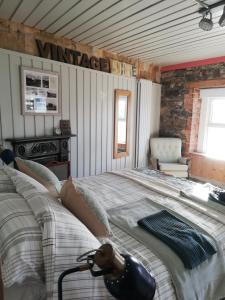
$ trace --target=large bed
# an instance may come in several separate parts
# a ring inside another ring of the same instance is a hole
[[[185,299],[218,300],[225,296],[225,206],[196,197],[189,199],[180,195],[180,191],[186,191],[189,195],[200,185],[193,182],[164,175],[158,172],[147,169],[141,170],[123,170],[85,178],[74,179],[75,185],[101,204],[108,214],[112,234],[110,241],[121,253],[129,253],[142,262],[155,278],[156,284],[155,300]],[[58,202],[50,196],[33,180],[26,184],[33,186],[29,191],[24,188],[28,179],[19,172],[9,168],[0,171],[0,188],[4,192],[0,192],[0,224],[3,224],[3,220],[6,213],[3,208],[15,211],[19,210],[20,218],[24,211],[35,221],[35,232],[37,239],[33,239],[31,252],[34,256],[27,257],[27,252],[21,259],[19,251],[21,247],[11,242],[7,236],[3,239],[2,227],[0,227],[0,250],[2,265],[2,273],[6,299],[57,299],[57,281],[60,273],[69,268],[77,265],[76,258],[84,252],[98,247],[109,239],[98,241],[83,224]],[[164,208],[194,226],[201,232],[209,237],[217,250],[217,254],[193,270],[186,270],[177,256],[166,246],[151,238],[150,243],[135,223],[135,219],[150,214],[152,210]],[[102,277],[95,279],[87,271],[74,274],[66,278],[63,286],[64,292],[64,299],[114,299],[105,288]],[[12,219],[10,227],[13,227],[17,213]],[[23,264],[29,265],[29,268],[23,268]],[[15,204],[16,202],[21,203],[18,208]],[[11,264],[6,267],[9,259]],[[15,264],[11,262],[14,258]],[[1,205],[4,201],[5,206]],[[15,270],[11,269],[15,266]]]

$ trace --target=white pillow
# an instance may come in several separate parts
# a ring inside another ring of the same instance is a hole
[[[43,185],[48,189],[52,191],[52,190],[56,190],[59,193],[61,189],[61,184],[59,180],[53,172],[42,164],[29,160],[22,159],[17,157],[15,160],[17,164],[18,169],[24,173],[30,176],[39,182]]]
[[[12,179],[13,177],[17,176],[24,179],[27,183],[28,182],[34,186],[38,191],[39,192],[48,192],[47,188],[43,186],[43,185],[33,178],[29,176],[24,173],[12,168],[8,166],[4,166],[3,171],[4,169],[5,175],[6,173],[12,183],[13,187],[14,187],[14,191],[16,191],[16,188],[14,183]]]

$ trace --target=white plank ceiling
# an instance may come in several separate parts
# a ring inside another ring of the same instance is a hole
[[[213,11],[213,15],[214,29],[208,32],[203,31],[197,26],[202,16],[198,13],[199,5],[193,0],[0,0],[0,18],[8,19],[14,21],[33,27],[86,44],[130,57],[137,58],[147,62],[153,62],[162,65],[169,65],[173,64],[225,55],[225,27],[221,28],[217,23],[222,13],[223,7]],[[211,4],[219,1],[217,1],[208,0],[203,2]]]

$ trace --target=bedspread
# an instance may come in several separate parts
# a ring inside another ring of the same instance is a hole
[[[146,197],[151,197],[155,202],[175,210],[181,205],[185,205],[185,217],[197,225],[200,224],[202,229],[207,231],[220,245],[224,254],[225,252],[225,230],[224,226],[225,222],[224,214],[217,211],[210,207],[205,203],[202,204],[193,202],[187,199],[180,197],[179,190],[172,189],[164,183],[159,185],[157,183],[157,179],[154,180],[147,175],[133,170],[122,170],[92,177],[75,180],[81,188],[86,189],[95,197],[102,202],[104,206],[108,211],[121,205],[128,205],[141,200]],[[140,259],[143,263],[152,273],[156,280],[157,286],[155,299],[176,299],[176,296],[171,276],[167,266],[153,251],[139,240],[114,224],[112,227],[114,235],[112,240],[120,246],[121,251],[128,252]],[[223,276],[221,284],[225,285]]]
[[[162,205],[160,205],[150,198],[145,198],[140,201],[124,205],[114,209],[109,210],[110,220],[120,228],[152,250],[163,262],[167,266],[169,270],[176,290],[176,294],[179,300],[191,300],[195,299],[202,300],[213,300],[222,298],[225,294],[225,287],[224,283],[225,271],[225,265],[223,253],[221,248],[215,240],[205,230],[198,226],[197,228],[210,242],[216,250],[217,252],[206,261],[200,264],[199,266],[192,269],[186,269],[180,258],[176,255],[174,251],[159,239],[140,228],[137,224],[137,222],[140,218],[145,217],[150,214],[158,212],[166,208]],[[172,213],[177,215],[181,218],[180,214],[184,215],[187,208],[185,205],[179,205],[175,212],[171,209]],[[184,221],[193,227],[197,227],[193,223],[186,219]],[[201,222],[199,218],[195,217]]]
[[[17,192],[22,195],[31,209],[40,227],[42,234],[43,260],[45,268],[45,281],[47,285],[48,299],[57,299],[57,283],[60,273],[66,269],[77,265],[76,258],[87,250],[100,247],[100,243],[80,221],[76,218],[58,202],[46,195],[38,193],[31,188],[26,189],[26,183],[21,184],[19,180],[19,176],[15,174],[14,181]],[[163,184],[159,185],[151,180],[149,176],[132,170],[128,171],[126,170],[115,173],[107,173],[100,175],[86,178],[74,179],[75,183],[82,189],[87,190],[96,200],[101,202],[102,206],[107,210],[139,201],[147,197],[153,199],[157,203],[168,207],[172,210],[185,205],[185,218],[189,219],[199,226],[210,234],[221,246],[225,253],[225,229],[224,231],[225,219],[223,213],[191,201],[180,197],[176,189],[172,190]],[[150,247],[146,245],[117,226],[111,223],[111,228],[113,232],[112,242],[117,246],[122,253],[129,253],[141,261],[144,265],[155,277],[157,286],[154,300],[171,300],[178,299],[174,287],[171,274],[167,266]],[[102,277],[95,279],[86,271],[69,276],[65,279],[63,287],[64,291],[64,299],[94,299],[98,300],[103,299],[113,299],[106,290]]]

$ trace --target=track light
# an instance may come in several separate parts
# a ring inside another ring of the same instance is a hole
[[[223,14],[221,16],[219,20],[219,24],[222,28],[223,27],[225,26],[225,5],[224,7]]]
[[[210,31],[213,27],[212,15],[211,11],[205,11],[207,12],[203,13],[203,18],[200,20],[199,25],[200,28],[205,31]],[[209,18],[207,17],[209,14]]]

